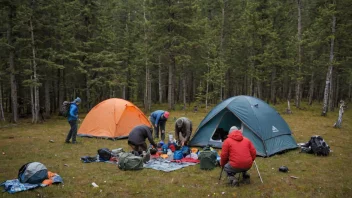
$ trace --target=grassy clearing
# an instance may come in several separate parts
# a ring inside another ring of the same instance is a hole
[[[90,138],[78,138],[79,144],[75,145],[63,143],[70,125],[65,120],[60,118],[51,119],[43,124],[33,125],[26,120],[21,120],[21,124],[11,125],[4,123],[0,128],[0,151],[6,153],[0,155],[0,181],[16,178],[18,170],[24,163],[31,161],[39,161],[46,165],[48,169],[61,175],[65,181],[64,185],[55,185],[45,188],[41,188],[12,195],[5,193],[1,194],[2,197],[159,197],[163,196],[170,197],[317,197],[352,197],[352,174],[349,170],[349,164],[352,158],[351,134],[352,128],[352,110],[345,111],[343,126],[342,130],[331,128],[339,112],[329,112],[327,117],[320,117],[320,104],[303,110],[294,110],[294,115],[282,115],[293,131],[297,143],[308,141],[311,135],[321,134],[331,147],[333,151],[329,157],[318,157],[306,154],[300,154],[298,149],[268,158],[257,158],[257,164],[264,182],[262,185],[254,166],[249,172],[252,176],[250,185],[242,185],[238,188],[228,187],[223,174],[223,180],[219,182],[220,167],[210,171],[199,170],[199,165],[189,167],[169,173],[148,169],[136,172],[119,170],[115,165],[104,163],[95,163],[85,164],[80,161],[80,156],[94,155],[99,148],[106,147],[112,149],[121,147],[129,151],[127,140],[114,141]],[[196,113],[180,111],[171,112],[171,116],[167,124],[167,131],[173,130],[173,117],[188,116],[196,128],[207,112],[203,109]],[[285,164],[290,169],[289,173],[280,173],[277,168]],[[280,105],[275,107],[279,112],[283,112],[285,107]],[[96,182],[100,188],[93,188],[91,182]],[[293,179],[289,177],[294,175],[299,179]],[[54,144],[48,141],[55,140]]]

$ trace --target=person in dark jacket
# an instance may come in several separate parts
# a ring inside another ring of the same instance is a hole
[[[181,117],[176,120],[175,127],[175,139],[179,142],[180,142],[182,146],[187,145],[189,142],[192,132],[192,121],[185,117]]]
[[[71,128],[66,138],[66,139],[65,143],[70,143],[70,139],[72,138],[72,143],[74,144],[78,143],[76,142],[77,128],[77,120],[79,120],[78,117],[78,106],[81,102],[81,100],[78,96],[72,103],[71,101],[70,108],[68,116],[68,121],[70,125]]]
[[[160,128],[161,140],[164,141],[165,139],[165,128],[166,122],[169,116],[169,112],[168,111],[158,110],[153,112],[152,112],[150,116],[150,120],[153,125],[154,129],[154,138],[159,138],[159,130]]]
[[[244,181],[248,183],[250,177],[247,171],[251,168],[254,161],[256,157],[256,150],[251,141],[245,137],[243,137],[242,133],[236,126],[232,126],[230,130],[228,137],[224,142],[222,146],[221,159],[220,164],[224,169],[224,171],[228,173],[230,185],[231,184],[235,186],[238,185],[238,180],[234,177],[236,173],[242,173]]]
[[[145,140],[148,139],[150,143],[151,144],[156,148],[157,146],[155,142],[153,141],[152,134],[153,129],[152,128],[145,125],[139,125],[135,127],[134,127],[130,133],[128,137],[128,143],[134,151],[136,151],[140,154],[142,154],[143,151],[147,151],[148,148],[146,143]]]

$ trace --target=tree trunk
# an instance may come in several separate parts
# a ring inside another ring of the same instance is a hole
[[[276,67],[274,67],[272,72],[271,79],[271,103],[275,105],[276,103],[276,82],[275,84],[276,76]]]
[[[126,99],[126,87],[125,83],[122,87],[122,98],[125,99]]]
[[[146,111],[150,111],[151,100],[150,102],[151,99],[150,96],[151,96],[150,81],[150,69],[149,71],[147,60],[146,61],[146,71],[145,88],[144,105],[144,107]]]
[[[332,77],[333,66],[334,56],[334,39],[335,31],[336,19],[335,15],[333,15],[332,20],[332,35],[331,39],[330,50],[329,65],[326,77],[326,80],[324,92],[324,96],[322,112],[321,116],[326,116],[328,111],[328,107],[329,93],[330,92],[329,90]]]
[[[33,66],[33,77],[34,87],[33,85],[34,93],[34,112],[32,112],[34,118],[32,121],[32,123],[38,123],[39,119],[39,83],[37,75],[37,71],[36,56],[35,44],[34,35],[34,31],[32,21],[32,19],[29,20],[29,21],[31,36],[32,54],[32,58],[33,58],[32,62]]]
[[[295,92],[296,97],[295,104],[296,108],[300,108],[301,94],[301,68],[302,64],[301,62],[302,58],[301,39],[301,28],[302,30],[301,23],[301,12],[302,4],[301,0],[297,0],[298,16],[298,54],[298,69],[296,85],[296,94]]]
[[[263,99],[262,96],[261,82],[258,80],[257,81],[257,85],[256,83],[257,86],[258,98]]]
[[[171,62],[169,66],[169,74],[168,78],[169,76],[168,89],[168,103],[169,109],[174,109],[174,86],[173,82],[174,84],[173,75],[173,70],[175,63],[175,58],[172,54],[171,56]]]
[[[159,84],[158,82],[159,90],[159,103],[161,104],[163,100],[163,93],[162,78],[162,74],[161,70],[162,72],[161,63],[161,57],[159,54],[158,59],[159,63],[157,64],[159,64],[158,73],[158,78],[159,82],[158,80]]]
[[[340,87],[339,82],[340,78],[338,74],[336,76],[336,81],[335,85],[336,89],[335,90],[334,105],[335,107],[335,105],[338,106],[338,100],[343,98],[340,97],[340,89],[339,91]]]
[[[50,118],[51,107],[50,92],[51,82],[48,80],[47,79],[45,86],[45,116],[46,118]]]
[[[309,88],[309,92],[308,105],[312,105],[314,93],[314,85],[315,87],[314,83],[315,85],[314,80],[314,72],[312,72],[311,77]]]
[[[340,103],[339,115],[337,120],[333,126],[335,128],[341,128],[342,122],[342,117],[344,112],[344,108],[345,104],[344,101],[341,100]]]
[[[186,72],[184,68],[184,76],[182,78],[183,96],[183,106],[184,110],[186,110],[187,102],[186,98],[187,98],[186,79]]]
[[[62,107],[61,106],[63,103],[65,99],[64,92],[64,77],[65,79],[64,73],[63,75],[65,69],[61,70],[59,68],[58,72],[59,84],[58,90],[59,88],[58,92],[59,92],[58,96],[59,94],[58,98],[59,96],[59,102],[58,107]]]
[[[147,25],[146,11],[145,6],[146,0],[144,0],[143,3],[143,10],[144,24],[143,29],[144,27],[144,34],[145,60],[145,70],[146,74],[145,78],[145,88],[144,105],[145,111],[150,111],[151,102],[151,98],[150,77],[150,70],[148,64],[148,55],[147,50],[148,46],[147,29],[146,25]]]
[[[290,101],[292,98],[292,88],[291,81],[289,78],[288,87],[288,94],[287,99]]]
[[[34,93],[34,89],[32,85],[28,88],[30,88],[31,100],[31,105],[32,119],[32,123],[34,123],[36,118],[35,117],[35,113],[32,112],[35,112],[35,101],[34,97],[35,99]],[[33,79],[31,75],[31,80]]]
[[[208,69],[208,71],[206,79],[206,93],[205,106],[207,110],[208,108],[208,103],[209,89],[209,79],[210,67],[209,63],[207,63]]]
[[[15,73],[15,62],[14,64],[15,49],[13,45],[13,37],[12,33],[13,23],[13,19],[15,16],[15,8],[12,6],[9,7],[8,21],[7,34],[8,46],[10,47],[9,52],[9,65],[10,79],[11,91],[12,117],[12,121],[17,124],[18,118],[18,111],[17,92],[17,85]]]
[[[89,81],[89,77],[87,73],[86,75],[86,101],[87,99],[86,103],[87,111],[90,111],[90,94]]]
[[[329,91],[328,107],[328,111],[332,111],[333,113],[334,109],[334,73],[336,72],[333,72],[331,77]]]
[[[221,102],[223,99],[223,82],[224,74],[223,76],[224,66],[224,52],[223,47],[225,36],[224,37],[225,15],[225,9],[227,0],[223,0],[222,3],[223,3],[222,12],[220,36],[220,71],[220,96],[219,98]]]
[[[0,119],[1,121],[5,121],[5,118],[3,106],[3,101],[2,88],[2,84],[0,80]]]

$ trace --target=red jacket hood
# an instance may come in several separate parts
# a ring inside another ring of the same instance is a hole
[[[241,131],[240,130],[236,130],[232,132],[228,135],[228,138],[230,138],[240,142],[241,141],[243,140],[243,136]]]

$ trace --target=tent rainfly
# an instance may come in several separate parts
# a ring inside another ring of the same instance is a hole
[[[191,146],[199,146],[203,147],[207,145],[211,145],[217,148],[221,148],[223,141],[226,137],[231,126],[236,126],[242,130],[244,136],[251,140],[255,147],[259,156],[267,157],[283,151],[285,150],[297,148],[296,142],[292,136],[291,131],[288,125],[278,112],[263,101],[254,97],[248,96],[234,96],[222,102],[212,109],[199,125],[190,143]]]
[[[78,131],[78,136],[87,137],[97,137],[113,139],[118,139],[127,138],[130,132],[135,126],[144,124],[151,127],[149,120],[139,108],[130,102],[122,99],[116,98],[112,98],[104,101],[98,104],[88,113]]]

